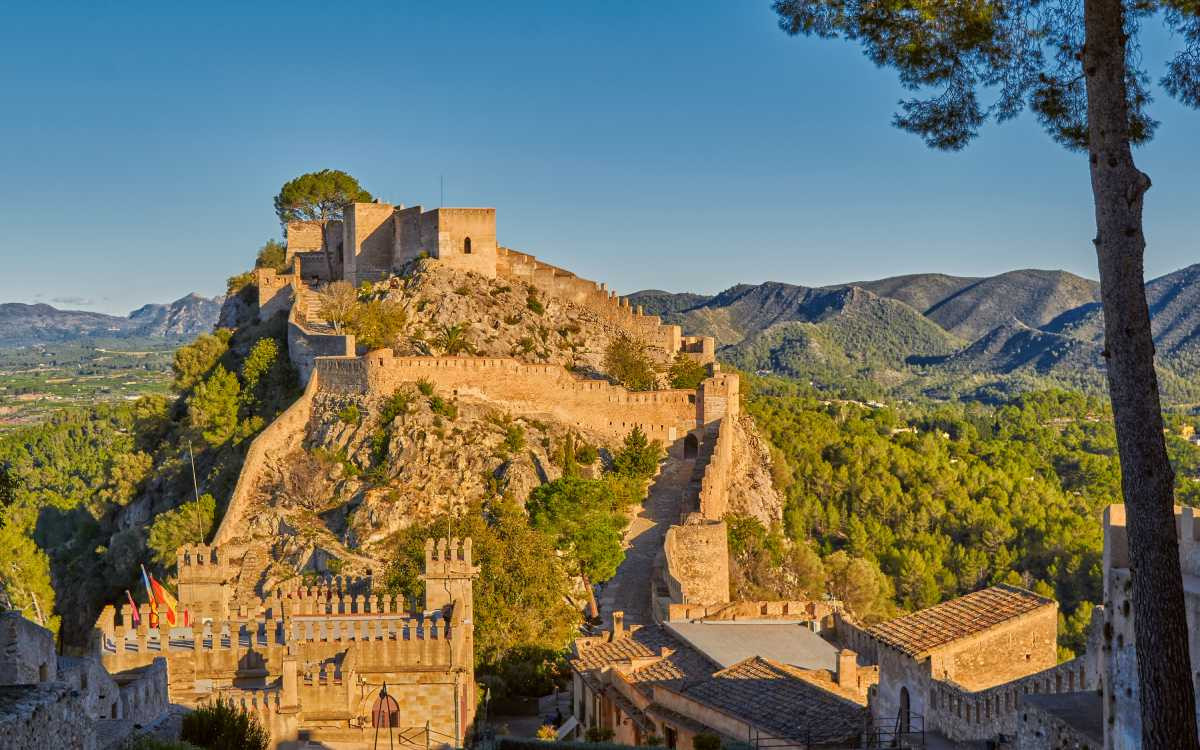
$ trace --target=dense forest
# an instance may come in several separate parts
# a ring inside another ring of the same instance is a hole
[[[776,565],[796,547],[812,545],[824,561],[830,589],[837,585],[829,564],[844,566],[847,558],[883,572],[882,596],[860,600],[860,614],[869,619],[890,614],[890,605],[914,610],[1001,580],[1023,585],[1059,600],[1063,614],[1063,640],[1067,648],[1079,649],[1092,604],[1100,601],[1102,578],[1102,510],[1120,499],[1120,477],[1111,414],[1105,400],[1062,390],[1025,393],[997,407],[972,402],[941,404],[880,404],[828,399],[789,379],[748,377],[746,407],[771,443],[775,481],[786,499],[782,523],[778,529],[755,529],[752,520],[734,519],[735,553],[749,560],[762,553]],[[1195,504],[1200,500],[1200,448],[1184,438],[1196,419],[1170,414],[1168,446],[1176,467],[1178,503]],[[771,584],[751,571],[746,585]],[[797,577],[815,564],[803,555]]]
[[[173,569],[176,545],[209,536],[221,511],[214,498],[226,499],[237,477],[248,442],[298,395],[296,376],[286,356],[282,319],[278,318],[203,335],[174,353],[172,395],[63,411],[45,423],[0,436],[0,606],[18,610],[58,632],[61,624],[65,643],[82,644],[102,603],[117,600],[127,586],[138,596],[138,566],[143,563],[165,575]]]

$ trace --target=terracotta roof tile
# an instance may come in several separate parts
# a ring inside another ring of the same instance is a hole
[[[1053,605],[1053,601],[1021,588],[1000,584],[916,612],[872,627],[868,632],[878,641],[911,656],[919,656],[937,648],[976,634],[1043,607]]]
[[[800,670],[759,657],[753,657],[713,674],[711,678],[694,684],[679,692],[686,697],[735,717],[774,737],[804,740],[808,742],[839,742],[856,740],[865,727],[867,709],[861,705],[822,688]]]
[[[678,648],[678,642],[658,626],[638,627],[620,639],[584,645],[579,655],[571,661],[572,665],[580,671],[603,668],[628,661],[632,659],[661,656],[661,648]]]

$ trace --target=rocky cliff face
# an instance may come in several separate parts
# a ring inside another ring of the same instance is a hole
[[[758,431],[753,418],[743,414],[736,421],[737,434],[734,441],[735,450],[730,471],[729,508],[731,512],[752,515],[768,527],[774,522],[782,521],[784,499],[772,484],[771,461],[768,444]]]

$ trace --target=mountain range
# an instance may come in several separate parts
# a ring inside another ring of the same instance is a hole
[[[941,274],[917,274],[822,287],[808,287],[776,282],[737,285],[715,295],[646,290],[629,295],[631,302],[692,333],[715,336],[721,358],[741,368],[805,378],[822,387],[852,381],[894,393],[917,392],[945,396],[968,391],[1052,383],[1080,387],[1103,386],[1103,323],[1098,282],[1066,272],[1026,269],[985,277],[960,277]],[[1200,399],[1200,263],[1149,281],[1146,285],[1163,391],[1175,403]]]
[[[170,339],[187,339],[212,330],[217,321],[224,297],[206,298],[193,293],[170,303],[144,305],[123,317],[88,311],[64,310],[45,304],[0,303],[0,347],[10,347],[41,343],[62,343],[91,338],[121,338],[144,337]]]

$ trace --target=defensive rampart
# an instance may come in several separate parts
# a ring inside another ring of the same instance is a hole
[[[507,358],[457,357],[395,357],[386,349],[355,358],[319,358],[316,369],[322,389],[344,393],[390,395],[402,384],[426,380],[440,390],[490,401],[511,412],[551,417],[561,422],[615,439],[624,438],[636,425],[650,438],[670,444],[695,427],[699,418],[695,390],[671,390],[632,392],[604,381],[578,378],[559,365],[530,364]]]
[[[702,519],[695,514],[682,524],[670,527],[666,534],[663,551],[665,579],[670,603],[709,605],[723,604],[729,602],[729,581],[727,529],[724,521]]]
[[[679,326],[662,324],[660,317],[645,315],[641,307],[634,308],[628,300],[607,289],[605,284],[581,278],[571,272],[544,262],[531,255],[500,246],[497,250],[497,276],[530,285],[543,293],[563,299],[592,311],[606,321],[624,328],[633,336],[672,353],[680,352],[706,363],[714,360],[714,343],[711,337],[683,337]]]
[[[318,303],[313,292],[306,287],[301,287],[295,293],[295,300],[288,317],[287,337],[289,358],[298,373],[301,383],[307,384],[319,357],[333,356],[338,357],[354,356],[356,352],[356,337],[351,334],[342,334],[322,329],[326,326],[313,322],[318,311],[313,309]]]
[[[301,397],[284,411],[253,440],[247,452],[236,484],[213,542],[214,546],[227,543],[238,535],[244,511],[256,491],[271,455],[283,455],[301,444],[306,433],[306,426],[311,416],[313,401],[319,387],[319,377],[314,373]]]
[[[987,689],[973,692],[948,682],[930,679],[929,705],[926,710],[925,727],[937,727],[948,739],[957,742],[988,741],[1000,735],[1016,736],[1019,727],[1021,700],[1023,695],[1071,692],[1094,690],[1098,685],[1093,659],[1083,656],[1026,677]]]

